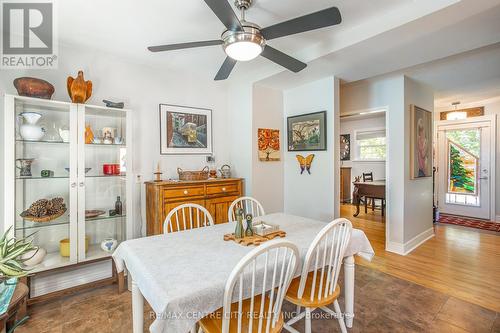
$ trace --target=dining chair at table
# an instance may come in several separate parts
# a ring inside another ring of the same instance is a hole
[[[214,224],[213,218],[206,208],[200,205],[192,203],[186,203],[178,206],[170,211],[165,218],[163,226],[163,233],[167,234],[167,233],[203,227],[209,226],[213,226]]]
[[[286,240],[272,240],[257,247],[243,257],[231,272],[225,286],[223,301],[223,307],[199,320],[200,331],[207,333],[254,332],[271,333],[280,332],[284,324],[284,317],[281,309],[284,297],[300,260],[299,251],[296,245]]]
[[[286,294],[285,299],[297,306],[297,315],[285,324],[284,328],[293,333],[300,332],[290,326],[305,317],[305,333],[311,333],[311,312],[318,308],[336,317],[340,326],[341,332],[346,333],[347,331],[343,316],[337,299],[340,294],[340,288],[337,284],[340,270],[346,247],[349,243],[352,230],[352,225],[350,221],[342,217],[331,222],[320,231],[311,244],[306,254],[302,270],[301,276],[293,279]],[[335,312],[326,306],[333,303]],[[305,307],[305,311],[301,312],[301,307]]]
[[[228,217],[229,221],[236,221],[235,210],[237,208],[242,208],[245,212],[245,214],[251,214],[255,217],[265,215],[264,209],[261,203],[256,199],[252,197],[240,197],[232,202],[228,210]]]

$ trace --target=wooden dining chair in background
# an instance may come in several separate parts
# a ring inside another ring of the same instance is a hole
[[[240,197],[232,202],[228,210],[228,215],[229,221],[235,221],[236,219],[235,213],[237,208],[242,208],[246,214],[251,214],[255,217],[265,215],[264,209],[262,205],[259,201],[254,198],[250,197]]]
[[[209,226],[213,226],[214,224],[213,218],[206,208],[200,205],[192,203],[186,203],[188,204],[183,204],[171,210],[165,219],[163,226],[163,233],[167,234],[167,233],[203,227]]]
[[[370,197],[366,197],[365,200],[365,215],[367,212],[367,208],[368,204],[370,204],[372,208],[372,211],[374,211],[375,207],[375,199]],[[364,171],[362,175],[363,179],[363,182],[373,182],[373,172],[364,173]]]
[[[296,245],[288,241],[282,240],[273,240],[258,246],[242,258],[230,274],[225,286],[223,301],[223,307],[199,320],[200,331],[207,333],[237,333],[255,332],[276,333],[282,330],[284,323],[284,317],[281,311],[282,303],[299,261],[299,251]]]
[[[345,251],[350,239],[352,229],[352,225],[350,221],[343,218],[339,218],[330,223],[320,231],[311,244],[307,252],[303,266],[301,276],[293,279],[285,296],[286,300],[297,306],[297,315],[285,324],[284,328],[293,333],[300,333],[290,325],[292,325],[303,318],[305,318],[305,333],[311,333],[311,312],[318,308],[336,317],[339,323],[342,332],[346,333],[347,331],[343,316],[337,299],[340,294],[340,288],[337,283]],[[326,306],[333,303],[335,312]],[[301,312],[301,307],[305,307],[305,311]]]

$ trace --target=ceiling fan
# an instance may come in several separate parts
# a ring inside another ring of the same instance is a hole
[[[205,2],[227,28],[222,34],[220,39],[204,41],[154,46],[147,47],[150,52],[158,52],[207,46],[222,45],[227,57],[216,75],[214,80],[224,80],[228,78],[237,61],[249,61],[260,55],[294,72],[299,72],[308,65],[296,59],[267,45],[268,40],[339,24],[342,19],[338,8],[333,7],[270,26],[262,29],[256,24],[245,20],[245,11],[251,7],[253,0],[235,0],[235,6],[241,11],[241,19],[238,19],[227,0],[204,0]]]

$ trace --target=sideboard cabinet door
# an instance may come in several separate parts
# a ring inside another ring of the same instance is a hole
[[[206,200],[205,206],[212,216],[214,220],[215,224],[224,223],[229,221],[227,213],[230,205],[235,200],[240,196],[225,196],[227,197],[222,197],[210,199]]]

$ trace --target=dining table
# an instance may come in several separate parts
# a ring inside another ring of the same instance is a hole
[[[154,311],[155,319],[149,328],[152,333],[188,332],[204,316],[222,307],[225,284],[231,272],[236,265],[255,246],[244,246],[233,241],[223,241],[223,235],[234,232],[235,223],[225,223],[212,226],[147,237],[128,240],[121,243],[113,254],[117,272],[123,276],[124,271],[131,277],[133,333],[142,332],[144,320],[144,298]],[[302,263],[312,241],[318,233],[328,223],[312,219],[281,213],[275,213],[253,218],[255,221],[278,225],[286,234],[285,239],[296,244],[299,250]],[[344,318],[348,327],[352,327],[354,315],[354,285],[355,267],[354,256],[357,255],[369,261],[374,255],[373,249],[364,232],[358,229],[352,229],[351,237],[344,256],[344,283],[343,287],[345,300]],[[295,276],[300,276],[301,267],[297,267]]]

